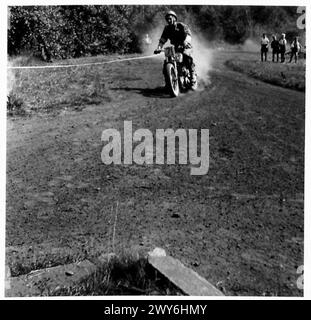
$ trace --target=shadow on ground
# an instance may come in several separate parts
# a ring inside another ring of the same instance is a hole
[[[117,90],[131,91],[135,91],[138,93],[143,95],[144,96],[154,98],[172,98],[166,90],[165,87],[147,88],[127,87],[116,87],[114,88],[110,88],[110,90],[119,91]]]

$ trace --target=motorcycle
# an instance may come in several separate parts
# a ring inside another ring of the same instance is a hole
[[[177,97],[180,92],[184,92],[191,88],[195,90],[191,84],[190,70],[187,68],[183,62],[183,53],[184,49],[182,46],[178,47],[177,52],[175,52],[175,46],[168,46],[158,51],[159,53],[164,51],[165,56],[164,67],[163,71],[165,80],[166,87],[172,97]]]

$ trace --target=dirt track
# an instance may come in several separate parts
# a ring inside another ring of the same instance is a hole
[[[116,203],[118,208],[115,243],[116,253],[126,250],[148,250],[158,246],[191,267],[228,295],[303,295],[296,285],[298,277],[296,270],[303,262],[304,113],[305,93],[269,85],[229,70],[223,64],[229,55],[223,52],[217,56],[211,76],[211,84],[203,90],[172,99],[162,92],[161,60],[136,61],[99,67],[99,74],[105,78],[112,100],[103,105],[89,106],[81,110],[63,110],[58,114],[40,115],[25,119],[9,118],[7,137],[7,254],[10,265],[17,261],[29,266],[53,253],[57,261],[59,255],[76,256],[111,250]],[[153,131],[158,128],[205,128],[210,130],[210,169],[206,176],[190,176],[190,167],[184,165],[122,166],[107,166],[101,163],[101,132],[108,128],[123,129],[123,120],[133,120],[133,129],[146,128]]]

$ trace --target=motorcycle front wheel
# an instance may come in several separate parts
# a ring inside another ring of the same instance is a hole
[[[166,84],[170,94],[172,97],[176,97],[179,95],[179,91],[178,76],[175,68],[173,64],[172,63],[168,63],[166,66]]]

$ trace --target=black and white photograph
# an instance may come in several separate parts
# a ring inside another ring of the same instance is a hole
[[[305,196],[306,61],[307,57],[306,7],[294,2],[286,5],[209,3],[151,4],[64,2],[60,4],[9,4],[3,9],[7,11],[6,61],[3,69],[7,84],[5,89],[6,109],[4,116],[6,143],[4,188],[5,198],[5,264],[5,298],[72,297],[169,297],[173,298],[198,297],[224,299],[228,297],[304,297],[304,281],[306,221]],[[122,310],[112,306],[106,314],[122,314]],[[205,314],[204,306],[191,311]]]

